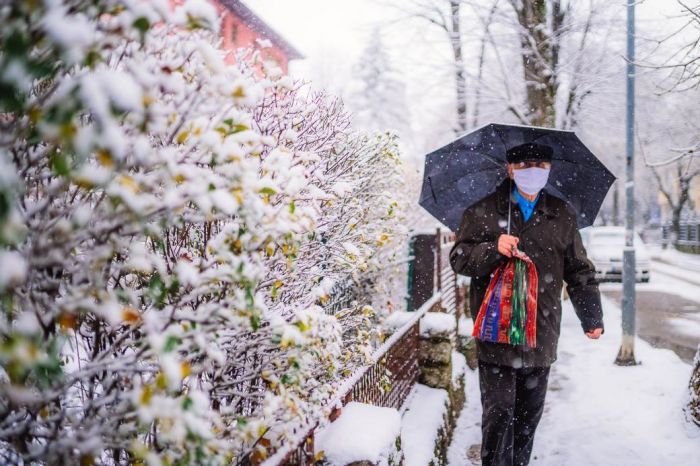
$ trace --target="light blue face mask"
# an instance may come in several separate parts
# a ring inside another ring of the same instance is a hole
[[[550,172],[550,168],[529,167],[531,168],[528,168],[513,170],[514,181],[519,189],[523,192],[529,195],[535,195],[546,185]]]

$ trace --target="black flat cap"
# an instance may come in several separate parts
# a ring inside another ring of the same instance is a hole
[[[508,163],[516,163],[524,161],[534,160],[551,162],[553,154],[553,150],[550,146],[530,142],[515,146],[507,150],[506,157]]]

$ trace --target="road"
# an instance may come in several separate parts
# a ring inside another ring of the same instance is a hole
[[[652,264],[650,283],[637,285],[637,335],[654,346],[672,350],[686,362],[691,363],[700,342],[700,268],[694,270],[656,260]],[[600,290],[621,306],[622,288],[620,283],[603,283]],[[692,264],[686,266],[695,268]]]

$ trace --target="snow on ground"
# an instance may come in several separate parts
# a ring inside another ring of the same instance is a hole
[[[323,452],[328,461],[332,464],[343,465],[356,461],[369,460],[376,464],[382,456],[390,450],[401,430],[401,416],[396,409],[355,402],[350,402],[343,409],[339,418],[318,431],[315,438],[315,453]]]
[[[691,283],[675,275],[683,273],[688,274],[688,271],[683,271],[677,268],[674,269],[674,274],[670,275],[667,270],[657,269],[657,263],[653,262],[649,283],[637,283],[636,286],[637,291],[653,291],[665,293],[671,293],[689,300],[700,302],[700,278],[697,284]],[[610,290],[622,290],[622,284],[618,282],[608,282],[599,284],[601,291]]]
[[[474,323],[471,317],[467,317],[462,314],[458,322],[458,335],[463,336],[471,336],[473,331],[473,325]]]
[[[402,420],[401,431],[401,443],[404,454],[404,466],[425,466],[434,460],[434,448],[439,429],[444,423],[443,417],[446,415],[448,399],[447,390],[433,388],[417,383]]]
[[[467,372],[467,364],[465,356],[457,351],[452,351],[452,380],[453,386],[457,384],[458,379]]]
[[[659,274],[676,278],[694,285],[700,286],[700,272],[688,269],[658,261],[653,261],[651,267],[651,273],[657,275]]]
[[[652,258],[670,264],[683,268],[696,271],[700,276],[700,254],[685,253],[672,248],[662,249],[664,248],[653,246],[649,246],[650,253]]]
[[[420,321],[419,328],[420,326],[420,336],[427,337],[446,334],[454,330],[456,326],[456,320],[454,315],[441,312],[428,312]]]
[[[641,365],[630,367],[618,367],[613,364],[621,340],[620,309],[610,300],[603,298],[606,332],[599,341],[590,340],[585,337],[569,301],[564,302],[562,328],[557,361],[552,367],[544,415],[536,434],[531,465],[548,466],[623,466],[700,465],[700,430],[685,418],[683,407],[688,398],[687,387],[692,367],[681,361],[672,351],[654,348],[640,339],[636,340],[635,354]],[[449,464],[453,466],[470,464],[465,454],[471,445],[480,443],[481,411],[477,371],[467,371],[467,404],[460,417],[448,455]]]
[[[667,321],[680,332],[687,335],[700,338],[700,315],[691,315],[687,318],[677,317],[667,319],[669,320]]]

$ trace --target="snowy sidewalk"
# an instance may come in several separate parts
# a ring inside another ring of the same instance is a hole
[[[544,466],[625,466],[700,465],[700,429],[686,420],[682,409],[687,399],[687,387],[692,367],[681,361],[672,351],[654,348],[640,339],[636,340],[636,358],[643,364],[633,367],[618,367],[613,364],[621,340],[620,309],[610,300],[603,298],[606,332],[599,341],[588,340],[583,333],[569,301],[564,302],[562,329],[557,360],[551,371],[545,411],[536,435],[531,465]],[[478,374],[474,371],[467,371],[467,404],[460,417],[448,454],[449,464],[453,466],[470,465],[465,455],[471,445],[480,443],[481,410],[478,386]]]

